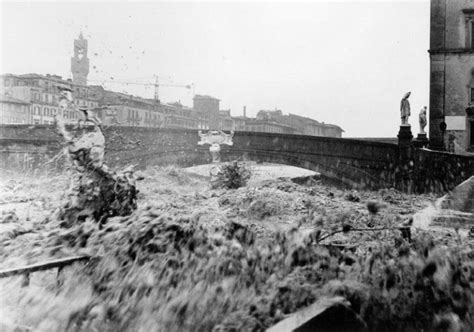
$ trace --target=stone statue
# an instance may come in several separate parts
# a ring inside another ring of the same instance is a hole
[[[234,144],[232,140],[234,133],[233,129],[230,134],[227,134],[222,131],[210,131],[206,133],[202,133],[202,131],[197,132],[202,140],[197,143],[200,145],[209,144],[211,145],[209,149],[212,157],[212,163],[216,163],[220,162],[220,153],[221,149],[219,145],[224,144],[231,146]]]
[[[424,106],[420,111],[419,116],[420,134],[426,134],[424,130],[427,124],[426,113],[427,110],[427,106]]]
[[[408,119],[410,115],[410,104],[408,100],[409,96],[410,96],[411,92],[409,92],[405,94],[401,101],[400,111],[401,113],[401,119],[402,125],[409,125],[408,120]]]

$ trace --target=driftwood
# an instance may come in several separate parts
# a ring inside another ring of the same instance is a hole
[[[10,277],[17,275],[28,274],[39,271],[42,271],[54,268],[62,269],[64,267],[80,261],[88,261],[90,258],[90,256],[82,255],[84,256],[75,256],[39,263],[25,266],[21,267],[2,270],[0,270],[0,278]]]

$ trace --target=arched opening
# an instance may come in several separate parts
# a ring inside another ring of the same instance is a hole
[[[317,180],[321,178],[321,174],[317,172],[299,167],[273,163],[259,163],[252,161],[245,161],[245,165],[251,172],[251,177],[249,181],[250,185],[263,181],[272,180],[282,178],[290,178],[303,183],[306,181]],[[214,164],[206,164],[193,166],[184,168],[186,171],[192,173],[202,176],[209,176],[212,169],[220,165],[216,163]]]

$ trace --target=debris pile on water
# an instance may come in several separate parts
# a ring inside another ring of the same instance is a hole
[[[71,178],[68,193],[68,201],[59,209],[58,216],[63,222],[61,226],[68,227],[91,218],[97,222],[104,223],[109,217],[129,215],[137,207],[135,182],[132,166],[120,172],[115,172],[106,165],[104,160],[105,154],[105,136],[99,119],[85,109],[78,110],[73,102],[72,93],[67,89],[63,89],[58,106],[64,110],[71,109],[82,114],[84,125],[79,120],[76,128],[72,131],[68,131],[62,116],[55,116],[56,131],[63,137],[65,144],[62,154],[67,155]]]

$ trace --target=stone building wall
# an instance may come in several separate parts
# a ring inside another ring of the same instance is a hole
[[[469,135],[472,123],[466,114],[466,108],[474,103],[474,64],[474,1],[470,0],[431,0],[430,58],[430,103],[429,116],[430,122],[429,131],[431,148],[439,150],[447,149],[450,134],[455,135],[457,144],[463,149],[468,151],[474,149],[474,144],[471,140]],[[446,132],[442,133],[442,123],[446,124]]]
[[[219,120],[220,100],[211,96],[195,95],[193,99],[193,109],[201,112],[208,122],[211,130],[215,130],[219,129]]]

